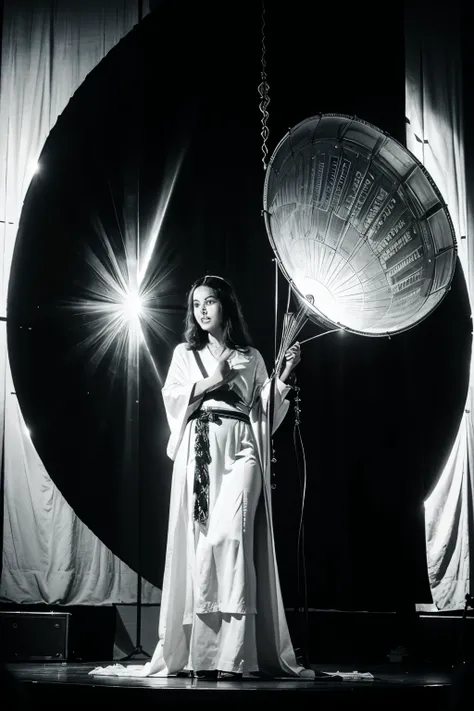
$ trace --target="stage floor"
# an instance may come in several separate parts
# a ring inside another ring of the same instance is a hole
[[[249,702],[262,704],[279,702],[296,705],[294,709],[312,706],[321,709],[350,709],[362,707],[366,709],[400,709],[400,704],[425,703],[430,704],[430,711],[448,709],[450,705],[452,676],[449,670],[427,666],[416,668],[402,664],[369,665],[343,664],[313,665],[316,671],[324,673],[347,672],[370,672],[375,678],[371,681],[354,681],[334,679],[329,676],[317,676],[315,681],[285,679],[229,681],[208,681],[185,678],[156,678],[148,679],[92,676],[87,673],[98,664],[84,663],[29,663],[8,664],[8,669],[21,684],[27,698],[27,708],[35,709],[101,707],[124,702],[145,709],[169,708],[186,703],[191,708],[207,708],[216,704],[230,708],[240,708]],[[134,664],[143,663],[138,659]]]

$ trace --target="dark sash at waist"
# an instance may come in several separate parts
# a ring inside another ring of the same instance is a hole
[[[209,484],[210,484],[208,467],[211,462],[209,439],[209,422],[220,424],[222,419],[234,419],[250,424],[249,415],[235,410],[223,409],[197,409],[190,416],[188,421],[195,420],[195,440],[194,444],[195,458],[193,492],[194,496],[193,519],[203,525],[207,525],[209,513]]]
[[[233,419],[241,421],[250,424],[250,419],[248,414],[239,411],[219,408],[197,409],[189,416],[188,421],[197,419],[203,421],[214,422],[218,422],[220,418]]]

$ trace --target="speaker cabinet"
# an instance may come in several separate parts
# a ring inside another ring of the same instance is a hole
[[[5,612],[1,611],[0,616],[0,651],[1,659],[6,662],[33,661],[67,661],[70,613],[60,612],[27,612],[19,611]]]

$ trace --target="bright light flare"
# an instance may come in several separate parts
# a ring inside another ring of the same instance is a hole
[[[164,342],[171,343],[174,335],[170,327],[169,314],[174,310],[166,306],[169,301],[170,277],[177,265],[171,262],[167,254],[163,253],[152,275],[148,275],[139,281],[137,260],[127,257],[127,249],[117,254],[101,222],[97,220],[96,229],[99,238],[96,250],[88,249],[85,256],[88,278],[87,286],[83,288],[83,296],[65,304],[75,315],[80,334],[78,346],[88,353],[87,366],[93,373],[105,358],[108,364],[108,370],[112,377],[121,373],[136,382],[138,375],[139,351],[142,347],[161,386],[163,381],[146,340],[145,333],[152,333],[152,338]]]
[[[116,219],[112,235],[97,215],[94,220],[95,240],[85,250],[85,274],[81,296],[65,304],[78,318],[78,325],[81,333],[79,347],[89,353],[87,364],[94,371],[105,357],[112,376],[124,372],[129,382],[137,383],[141,348],[149,358],[160,384],[163,378],[159,374],[146,337],[171,344],[174,336],[169,315],[177,309],[170,306],[171,275],[177,267],[176,256],[171,257],[169,248],[165,249],[160,240],[161,231],[177,180],[185,150],[183,146],[183,151],[167,169],[158,199],[150,216],[140,224],[137,219],[139,208],[139,192],[130,194],[119,210],[111,187],[110,194]]]
[[[126,295],[122,305],[123,312],[125,319],[129,322],[135,321],[139,321],[144,312],[144,305],[140,294],[136,292],[131,292]]]
[[[112,370],[116,371],[119,362],[123,361],[128,369],[138,362],[138,349],[144,340],[143,325],[151,323],[154,319],[150,304],[152,296],[151,289],[142,291],[128,287],[126,281],[118,278],[114,279],[111,273],[105,274],[105,265],[101,264],[104,271],[100,279],[95,278],[92,288],[86,298],[79,300],[72,305],[73,310],[83,317],[83,325],[88,331],[81,344],[83,348],[91,352],[90,366],[96,367],[108,352],[112,357]],[[92,253],[89,263],[93,261]]]

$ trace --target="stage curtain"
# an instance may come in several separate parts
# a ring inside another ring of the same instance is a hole
[[[419,0],[406,0],[405,5],[407,146],[427,168],[444,197],[455,227],[460,260],[472,305],[474,278],[474,242],[472,189],[468,190],[467,180],[469,155],[465,149],[467,124],[464,113],[468,79],[463,72],[463,59],[467,50],[465,39],[468,35],[465,24],[471,20],[465,6],[458,0],[453,0],[447,9],[435,4],[427,5]],[[473,486],[473,450],[474,440],[473,417],[473,371],[471,358],[470,381],[464,412],[453,448],[441,471],[436,484],[425,500],[425,522],[428,571],[433,601],[438,610],[455,610],[463,608],[473,580],[472,561],[474,543]],[[440,338],[449,338],[449,333],[443,333]]]
[[[87,75],[117,42],[129,32],[150,9],[149,3],[135,0],[47,0],[38,4],[27,0],[4,0],[2,40],[0,96],[0,297],[0,404],[0,422],[4,435],[0,440],[3,449],[4,519],[2,573],[0,585],[0,600],[9,602],[84,605],[107,605],[115,603],[134,603],[136,599],[136,574],[99,541],[92,531],[81,522],[49,477],[28,434],[15,394],[8,361],[5,314],[9,272],[22,204],[45,140],[70,99]],[[159,603],[160,591],[144,580],[142,600],[146,603]]]

